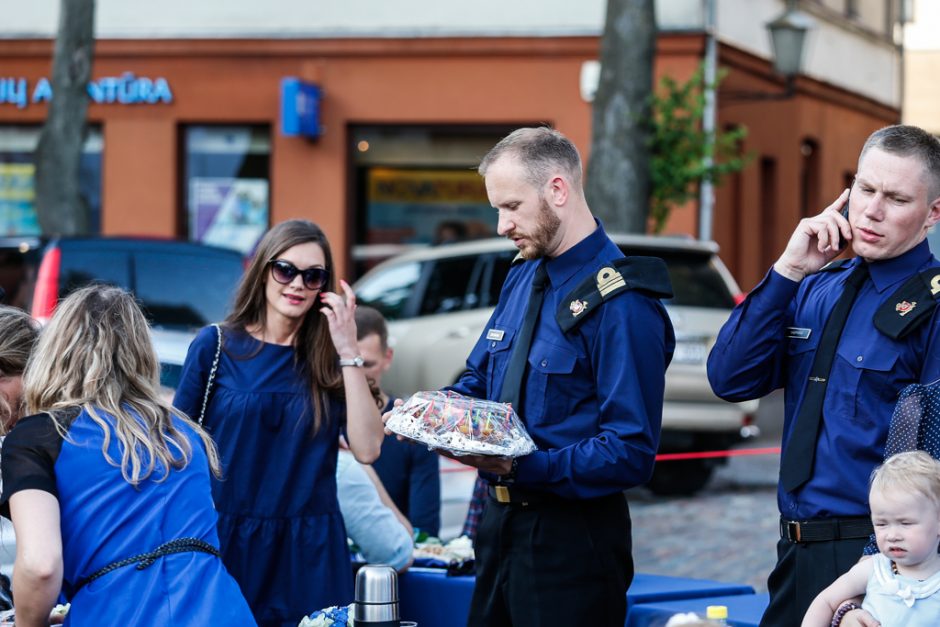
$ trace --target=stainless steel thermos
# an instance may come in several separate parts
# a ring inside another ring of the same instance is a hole
[[[386,565],[379,564],[375,565],[366,565],[360,568],[356,575],[355,586],[354,620],[357,627],[400,627],[399,602],[397,574],[394,568]]]

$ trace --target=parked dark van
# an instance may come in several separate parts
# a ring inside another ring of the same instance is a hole
[[[48,320],[59,300],[77,288],[96,282],[123,287],[136,295],[154,327],[191,330],[224,319],[243,269],[243,257],[236,251],[197,243],[162,239],[91,237],[87,238],[57,238],[46,241],[36,238],[7,239],[0,241],[0,284],[6,292],[5,303],[21,307],[41,321]]]

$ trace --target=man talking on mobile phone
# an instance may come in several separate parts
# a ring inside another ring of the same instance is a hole
[[[940,141],[917,127],[897,125],[874,132],[863,145],[853,185],[819,215],[800,220],[783,253],[764,279],[735,310],[721,331],[708,360],[708,378],[716,394],[730,402],[759,398],[782,386],[785,390],[785,411],[778,502],[781,515],[777,565],[767,581],[771,599],[760,627],[797,626],[815,596],[858,561],[872,531],[867,502],[868,481],[872,469],[882,461],[891,416],[899,391],[907,385],[940,379],[940,321],[936,300],[940,294],[940,265],[926,242],[927,230],[940,220]],[[841,625],[875,625],[860,609],[847,614]],[[838,262],[840,235],[857,257]],[[839,213],[851,193],[847,218]]]

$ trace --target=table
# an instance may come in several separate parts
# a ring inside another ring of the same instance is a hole
[[[414,567],[399,576],[400,617],[404,620],[416,621],[419,627],[462,627],[466,624],[470,603],[475,585],[475,577],[468,575],[448,577],[443,569],[423,568]]]
[[[633,605],[683,599],[692,599],[706,597],[753,595],[755,590],[749,585],[668,576],[644,574],[636,574],[630,588],[627,593],[627,609],[628,613]]]
[[[400,613],[402,619],[416,621],[419,627],[464,627],[475,584],[474,576],[446,576],[446,572],[440,569],[424,568],[412,568],[399,577]],[[753,596],[754,589],[746,585],[703,580],[644,574],[637,574],[627,594],[628,622],[631,610],[634,606],[685,599],[745,596]]]
[[[677,599],[635,604],[629,609],[625,627],[645,627],[663,625],[674,613],[695,612],[703,616],[708,605],[725,605],[728,609],[728,624],[737,627],[757,627],[769,601],[769,595],[765,593],[695,598]]]

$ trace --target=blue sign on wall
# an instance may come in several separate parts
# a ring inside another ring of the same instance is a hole
[[[282,133],[286,136],[301,136],[313,138],[317,138],[321,135],[320,112],[321,90],[319,86],[311,83],[306,83],[297,78],[287,77],[281,80],[281,121]]]

